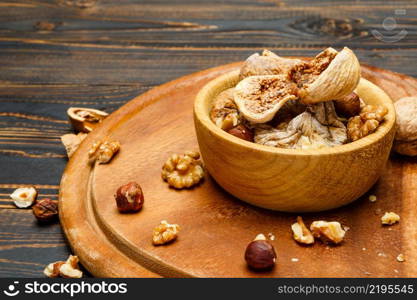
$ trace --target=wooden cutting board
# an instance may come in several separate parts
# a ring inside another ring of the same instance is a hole
[[[162,181],[160,173],[162,165],[171,154],[198,148],[194,129],[192,109],[195,95],[202,86],[213,78],[238,67],[238,62],[189,75],[155,88],[131,101],[112,114],[96,129],[89,135],[69,162],[62,178],[60,193],[60,220],[72,249],[80,258],[82,263],[93,275],[101,277],[291,277],[391,277],[417,276],[417,160],[393,154],[380,180],[364,197],[345,207],[327,212],[302,215],[308,225],[313,219],[336,220],[350,228],[342,245],[330,246],[317,242],[311,247],[300,246],[292,238],[290,227],[297,215],[270,211],[254,207],[240,201],[225,192],[207,175],[204,182],[194,189],[178,191],[171,189]],[[250,271],[246,266],[243,256],[246,245],[259,233],[272,234],[276,237],[272,242],[276,249],[278,257],[276,267],[271,271],[262,273]],[[381,87],[395,100],[408,95],[417,95],[417,80],[406,76],[375,68],[363,66],[363,76]],[[114,199],[116,188],[130,181],[137,181],[142,186],[145,197],[145,207],[138,214],[118,214]],[[87,164],[87,152],[93,141],[107,138],[120,141],[121,151],[108,165],[99,165],[93,168]],[[170,245],[155,247],[151,244],[152,230],[162,220],[181,225],[179,239]],[[402,217],[400,223],[390,227],[383,227],[379,220],[385,211],[394,211]],[[397,262],[396,258],[402,252],[406,257],[406,262]],[[379,199],[372,204],[367,197],[374,193]]]

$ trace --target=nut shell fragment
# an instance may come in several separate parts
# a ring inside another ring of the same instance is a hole
[[[81,132],[77,134],[66,134],[62,136],[61,137],[61,141],[65,147],[67,154],[68,158],[72,157],[72,156],[78,148],[82,141],[86,138],[87,134],[82,132]]]
[[[77,132],[83,132],[87,133],[90,132],[101,122],[108,116],[108,113],[96,109],[75,107],[72,107],[67,110],[67,114],[69,118],[72,125]]]

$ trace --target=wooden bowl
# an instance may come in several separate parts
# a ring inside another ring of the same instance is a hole
[[[253,205],[274,210],[290,212],[309,212],[326,210],[342,206],[355,200],[365,193],[377,181],[384,169],[391,149],[395,132],[395,111],[390,97],[378,87],[365,79],[361,79],[356,91],[367,104],[379,104],[389,108],[385,120],[373,134],[354,142],[335,147],[311,150],[283,149],[252,143],[233,136],[216,127],[209,117],[213,99],[221,92],[237,85],[239,71],[233,71],[211,81],[201,89],[196,97],[194,107],[194,122],[201,154],[206,168],[210,174],[221,187],[234,196]]]

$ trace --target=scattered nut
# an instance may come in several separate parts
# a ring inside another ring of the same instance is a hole
[[[405,260],[405,258],[404,253],[403,255],[402,253],[398,255],[396,259],[397,259],[398,262],[404,262]]]
[[[400,216],[397,214],[393,212],[385,212],[385,214],[381,217],[381,221],[383,225],[392,225],[400,221]]]
[[[59,271],[61,277],[66,278],[81,278],[83,274],[79,269],[78,263],[79,261],[78,257],[70,255],[66,262],[60,266]]]
[[[37,196],[37,192],[35,188],[33,187],[23,187],[15,190],[10,196],[14,203],[18,208],[27,208],[31,206],[34,203]]]
[[[45,223],[53,221],[57,219],[58,215],[58,206],[57,201],[53,201],[47,198],[46,199],[38,200],[34,206],[32,208],[33,213],[36,218],[39,222]]]
[[[394,104],[396,111],[396,121],[397,129],[394,144],[394,150],[398,153],[404,155],[413,156],[417,156],[417,97],[406,97],[400,99],[396,102]]]
[[[83,140],[86,138],[87,134],[81,132],[77,134],[66,134],[62,136],[61,137],[61,141],[65,147],[67,154],[68,158],[70,158],[75,152]]]
[[[335,221],[331,222],[323,221],[315,221],[311,224],[310,229],[314,237],[320,238],[323,242],[330,242],[336,244],[338,244],[342,242],[344,238],[345,234],[345,232],[342,228],[341,224],[340,223]]]
[[[298,242],[304,244],[313,244],[314,242],[314,237],[310,231],[305,225],[302,219],[302,217],[298,216],[297,218],[297,222],[293,224],[292,224],[291,228],[293,232],[293,238]]]
[[[334,104],[337,114],[342,116],[348,118],[355,116],[359,114],[361,109],[360,106],[360,99],[358,95],[356,93],[352,92],[352,93],[340,99],[334,100]]]
[[[204,170],[201,161],[199,160],[200,156],[199,152],[193,151],[188,151],[183,155],[173,154],[165,163],[162,168],[162,173],[161,173],[163,180],[168,182],[169,186],[179,189],[185,188],[189,188],[199,183],[203,179],[204,175]]]
[[[135,212],[139,211],[142,207],[144,202],[144,198],[142,190],[139,184],[135,182],[131,182],[118,188],[115,197],[116,202],[118,210],[123,213],[128,212]]]
[[[62,265],[66,263],[63,261],[57,261],[59,262],[51,263],[45,268],[43,272],[47,277],[52,278],[56,278],[60,276],[59,270]]]
[[[120,143],[117,141],[107,141],[103,142],[98,141],[94,142],[90,149],[88,153],[89,158],[91,163],[98,161],[99,164],[104,164],[108,163],[119,150],[120,148]]]
[[[79,269],[78,263],[79,261],[77,256],[70,255],[67,260],[68,261],[58,261],[50,264],[45,268],[43,272],[47,277],[53,278],[60,277],[58,276],[65,278],[81,278],[83,273]]]
[[[169,243],[173,241],[177,238],[178,233],[180,229],[179,225],[175,224],[169,224],[167,221],[163,220],[158,226],[154,228],[153,233],[153,244],[157,246],[157,245],[161,245]]]
[[[244,125],[242,124],[239,125],[227,131],[228,133],[237,137],[244,140],[248,141],[253,142],[254,138],[254,135],[252,131]]]
[[[71,107],[67,110],[67,114],[69,118],[72,125],[77,132],[83,132],[87,133],[92,131],[97,125],[105,119],[108,115],[107,113],[99,110],[88,108]]]
[[[250,267],[256,270],[263,270],[272,268],[275,264],[276,260],[276,254],[273,246],[268,242],[263,234],[259,234],[247,247],[245,253],[245,259],[249,267]]]
[[[376,202],[377,201],[377,197],[374,195],[370,195],[369,197],[369,201],[372,202]]]

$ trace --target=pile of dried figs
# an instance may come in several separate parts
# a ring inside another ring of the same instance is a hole
[[[268,146],[291,149],[313,149],[336,146],[357,140],[374,132],[383,121],[387,111],[386,107],[367,105],[353,92],[360,81],[360,65],[355,55],[350,49],[346,48],[339,52],[332,48],[328,48],[309,61],[303,61],[296,59],[283,58],[265,49],[262,54],[255,53],[248,58],[241,68],[237,85],[220,93],[214,100],[210,116],[213,122],[220,128],[233,135],[245,140]]]

